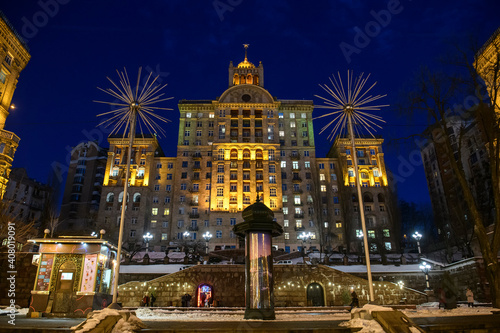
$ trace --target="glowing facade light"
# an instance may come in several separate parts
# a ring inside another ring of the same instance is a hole
[[[424,272],[426,280],[426,289],[424,290],[428,291],[432,289],[430,289],[429,276],[429,272],[431,268],[431,267],[427,262],[423,262],[419,267],[422,272]]]

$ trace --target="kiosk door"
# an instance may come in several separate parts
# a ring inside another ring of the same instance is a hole
[[[76,268],[74,262],[67,262],[60,266],[57,278],[54,299],[54,306],[52,312],[68,312],[72,311],[73,305],[73,287],[75,282]]]

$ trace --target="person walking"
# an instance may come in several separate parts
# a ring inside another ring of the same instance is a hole
[[[467,299],[468,307],[474,307],[474,295],[470,288],[467,288],[466,295]]]
[[[353,290],[352,289],[351,294],[352,301],[350,305],[351,307],[350,312],[355,307],[359,307],[359,300],[357,295],[355,291]]]
[[[152,292],[150,297],[151,307],[155,306],[154,305],[155,300],[156,302],[156,298]]]
[[[190,307],[190,302],[192,298],[193,297],[189,294],[186,294],[186,307]]]

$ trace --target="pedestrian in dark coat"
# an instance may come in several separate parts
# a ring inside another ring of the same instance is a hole
[[[355,307],[359,307],[359,300],[357,295],[355,291],[353,290],[352,289],[351,294],[352,301],[350,305],[351,307],[350,312]]]

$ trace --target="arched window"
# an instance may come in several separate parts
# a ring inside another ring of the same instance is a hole
[[[246,84],[246,79],[245,75],[241,75],[240,78],[240,84]]]
[[[237,149],[231,149],[231,157],[232,159],[236,159],[238,156],[238,154]]]
[[[243,152],[243,158],[249,159],[250,157],[250,151],[249,149],[245,149]]]
[[[224,149],[220,148],[222,149],[218,149],[218,160],[224,160]]]
[[[141,194],[139,193],[135,193],[133,197],[133,202],[136,203],[140,203],[141,198]]]
[[[259,85],[259,77],[258,75],[254,75],[253,80],[253,84],[258,85]]]
[[[234,74],[233,79],[233,85],[238,85],[240,82],[238,74]]]
[[[367,192],[363,194],[363,201],[366,202],[373,202],[373,195],[371,193]]]
[[[253,75],[249,74],[247,76],[247,81],[246,79],[247,84],[251,84],[253,83],[252,76]]]
[[[378,202],[385,202],[385,198],[383,194],[381,193],[379,193],[378,196]]]
[[[123,200],[123,191],[119,194],[118,201],[120,204]],[[127,202],[129,202],[129,196],[127,193]]]
[[[256,158],[258,159],[262,159],[263,157],[263,153],[261,149],[257,149],[256,152]]]
[[[114,193],[110,192],[111,193],[108,193],[106,198],[106,202],[112,203],[114,200]]]

